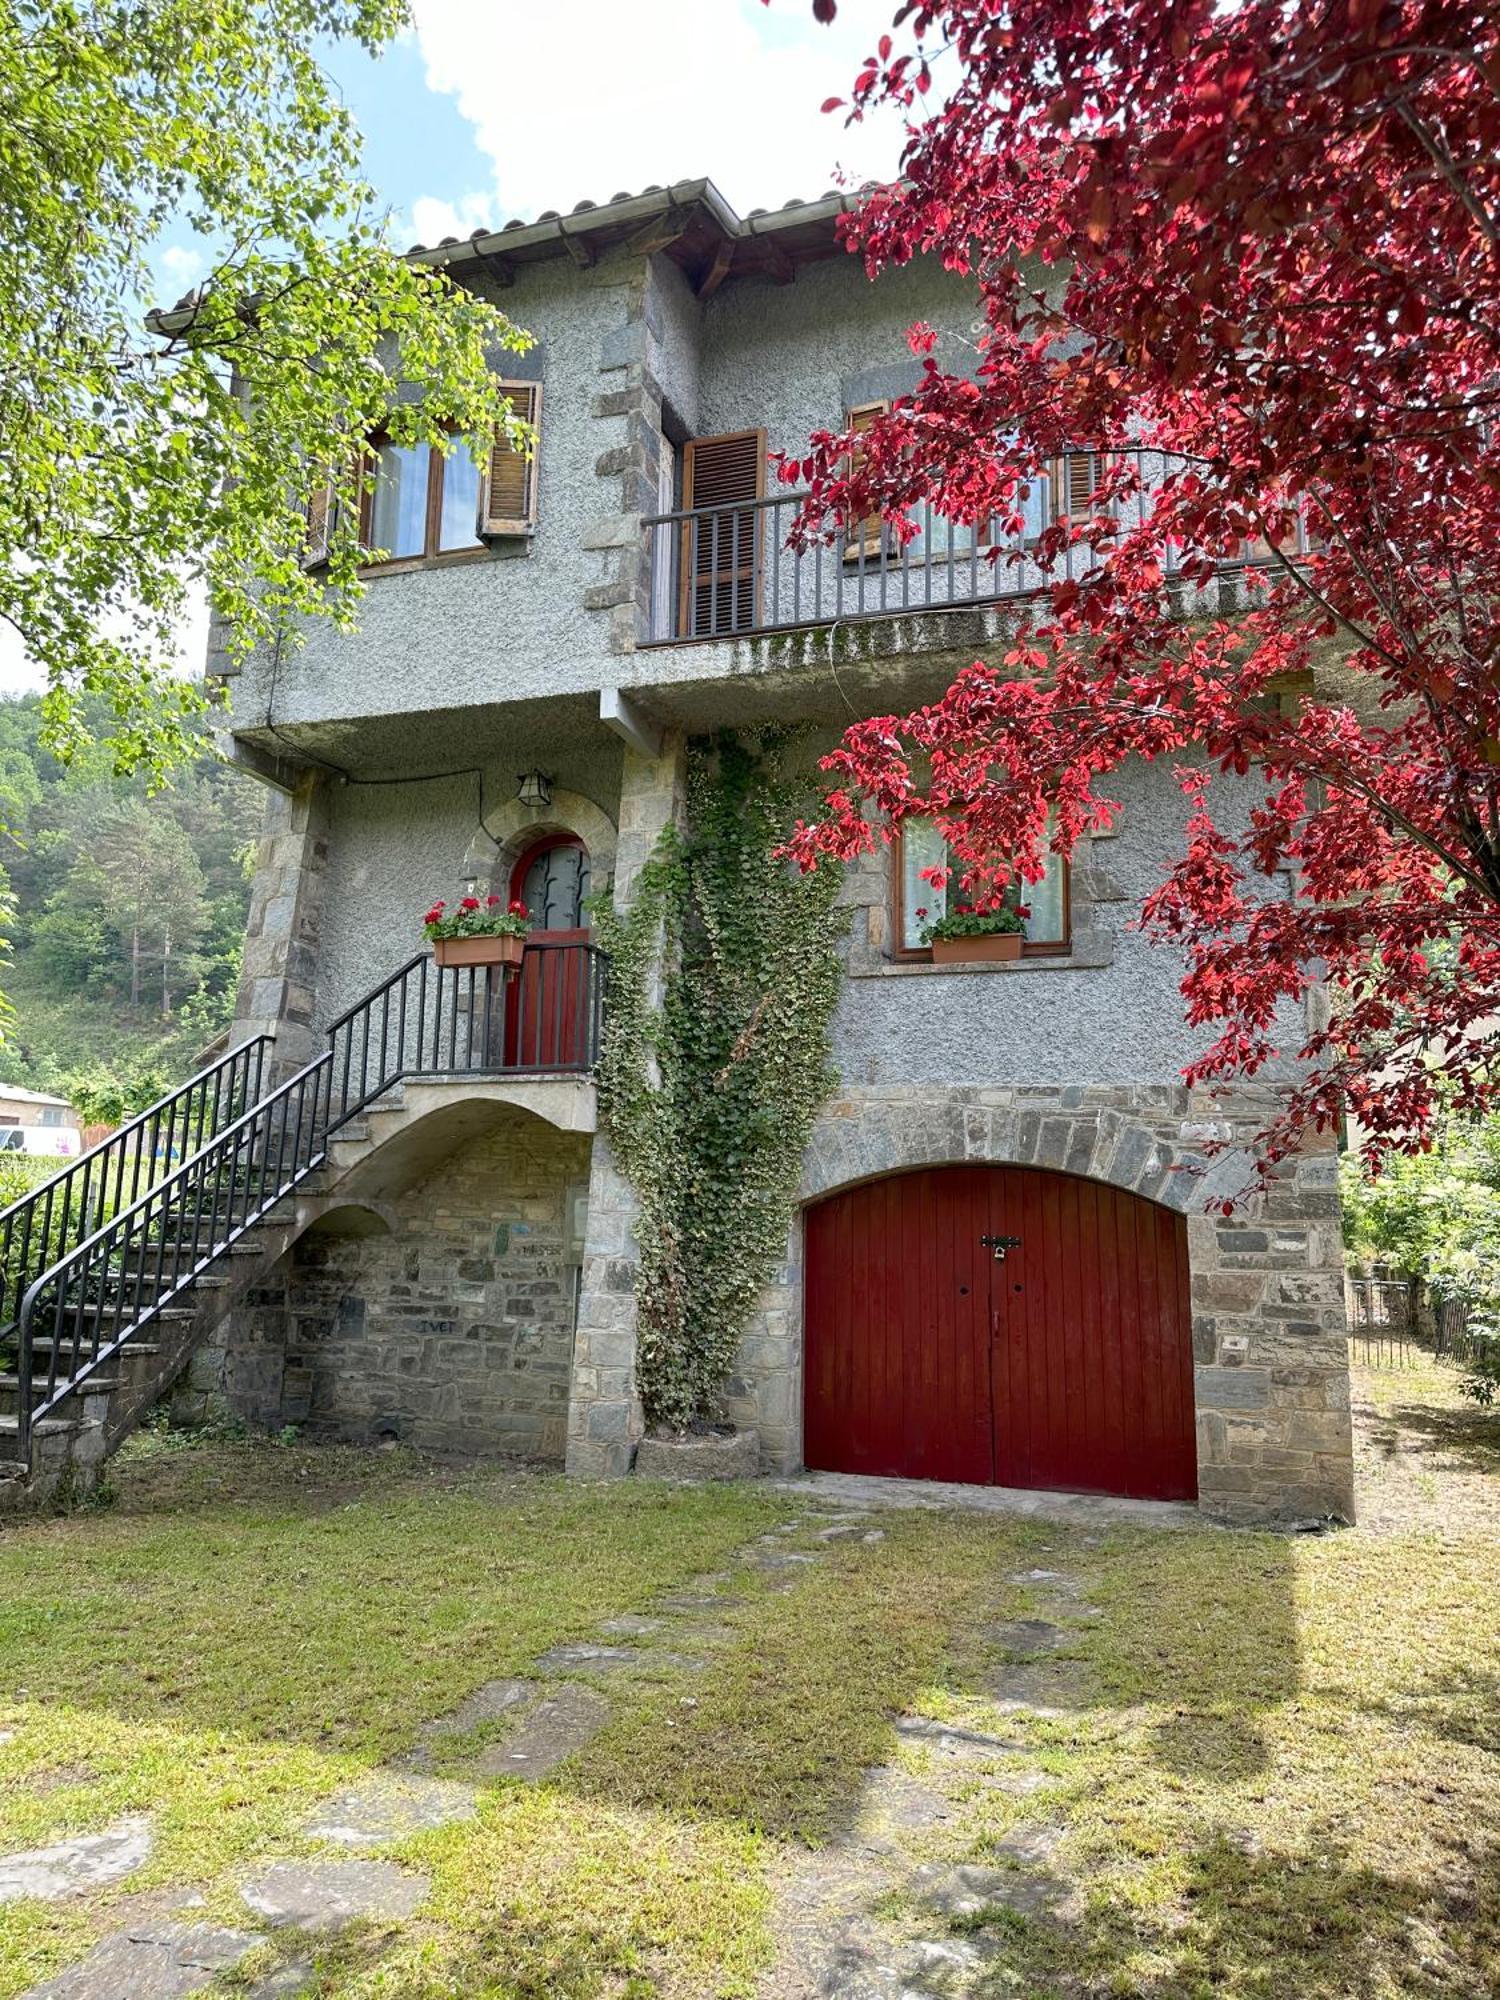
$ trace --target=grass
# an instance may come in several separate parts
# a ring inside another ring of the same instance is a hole
[[[728,1568],[736,1597],[706,1668],[614,1683],[615,1719],[584,1755],[539,1787],[496,1783],[475,1821],[414,1838],[397,1852],[432,1875],[432,1897],[410,1925],[351,1932],[317,1950],[320,2000],[721,2000],[768,1991],[777,1886],[801,1856],[823,1854],[855,1821],[870,1764],[924,1761],[920,1746],[897,1747],[890,1716],[906,1708],[955,1717],[1024,1743],[1049,1787],[1023,1800],[953,1778],[951,1819],[909,1837],[909,1859],[995,1860],[1003,1837],[1027,1820],[1065,1829],[1055,1866],[1076,1886],[1072,1919],[967,1925],[994,1954],[970,2000],[1130,1995],[1156,2000],[1474,2000],[1500,1990],[1500,1621],[1493,1536],[1478,1493],[1436,1530],[1418,1482],[1483,1481],[1498,1419],[1460,1404],[1448,1374],[1359,1385],[1383,1496],[1377,1529],[1301,1538],[1129,1528],[1105,1534],[995,1516],[886,1514],[880,1545],[837,1543],[782,1591],[735,1567],[735,1552],[790,1512],[785,1499],[731,1489],[587,1488],[521,1475],[453,1477],[402,1454],[237,1445],[143,1456],[121,1473],[115,1508],[11,1530],[0,1543],[0,1731],[0,1843],[7,1851],[138,1808],[152,1812],[159,1842],[148,1871],[96,1899],[0,1911],[0,2000],[16,1995],[135,1908],[140,1890],[198,1888],[221,1915],[251,1859],[302,1850],[297,1824],[315,1799],[412,1740],[421,1721],[609,1615]],[[992,1619],[1043,1608],[1005,1579],[1033,1565],[1068,1570],[1100,1613],[1070,1645],[1093,1690],[1080,1712],[1052,1722],[1000,1714],[985,1691]],[[898,1889],[883,1902],[898,1929],[918,1919]]]
[[[1362,1523],[1374,1529],[1422,1527],[1444,1535],[1459,1529],[1500,1537],[1500,1417],[1484,1415],[1457,1393],[1458,1370],[1413,1347],[1404,1366],[1354,1370]]]
[[[681,1495],[645,1485],[608,1496],[557,1480],[511,1475],[447,1479],[403,1455],[243,1445],[148,1456],[121,1474],[117,1508],[9,1530],[0,1543],[0,1731],[16,1732],[0,1749],[0,1846],[8,1852],[102,1825],[129,1810],[153,1814],[156,1852],[129,1886],[212,1888],[257,1856],[295,1846],[296,1823],[329,1791],[413,1741],[422,1720],[445,1711],[480,1682],[517,1672],[551,1644],[588,1635],[601,1619],[714,1567],[785,1509],[733,1487]],[[83,1919],[71,1903],[12,1907],[0,1937],[0,1995],[18,1992],[108,1922],[115,1898],[102,1896]]]

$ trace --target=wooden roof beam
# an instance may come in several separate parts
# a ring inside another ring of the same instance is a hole
[[[501,254],[493,252],[481,252],[478,259],[483,270],[502,288],[508,288],[514,285],[516,277],[516,267],[513,260]]]
[[[578,269],[588,269],[597,262],[597,252],[593,244],[583,236],[563,230],[561,233],[564,246],[569,256]]]
[[[783,245],[767,237],[760,239],[764,250],[767,272],[776,283],[784,285],[795,283],[798,267]]]
[[[696,296],[700,299],[710,298],[718,289],[728,274],[733,257],[735,245],[731,239],[724,239],[718,246],[709,266],[696,287]]]

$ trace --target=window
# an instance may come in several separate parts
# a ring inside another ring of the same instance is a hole
[[[893,843],[894,877],[894,947],[897,957],[926,957],[931,951],[923,936],[926,927],[946,914],[950,899],[957,900],[959,864],[933,822],[915,819],[906,821]],[[1064,950],[1069,942],[1070,909],[1067,863],[1049,852],[1044,877],[1036,883],[1017,882],[1012,891],[1013,900],[1024,904],[1030,913],[1025,922],[1025,950],[1039,952]],[[924,870],[943,866],[955,872],[946,889],[938,889],[922,875]]]
[[[361,496],[360,543],[366,549],[381,551],[379,566],[477,552],[493,538],[531,534],[537,523],[537,457],[518,450],[504,429],[498,429],[485,449],[460,440],[448,453],[425,445],[403,445],[378,432],[368,447],[372,486]],[[330,485],[322,482],[309,494],[304,565],[310,568],[326,563],[338,521]],[[541,384],[505,382],[515,415],[536,430],[540,420]]]
[[[880,552],[883,520],[878,510],[855,522],[850,522],[846,527],[845,560],[850,562],[878,557]],[[860,434],[869,429],[877,419],[887,414],[892,406],[888,398],[856,406],[846,412],[845,428]],[[862,453],[857,449],[851,454],[850,465],[851,474],[857,470]]]
[[[475,509],[483,537],[530,534],[536,527],[542,388],[540,382],[504,382],[515,418],[531,426],[536,434],[535,448],[529,457],[517,449],[504,429],[498,429],[492,439],[487,463],[475,489]]]
[[[61,1127],[65,1122],[65,1115],[63,1107],[57,1106],[44,1106],[40,1109],[38,1123],[45,1127]]]
[[[974,547],[976,530],[972,524],[953,523],[924,503],[910,510],[917,532],[902,549],[893,531],[885,540],[886,556],[892,561],[915,563],[961,555],[966,558]],[[844,559],[848,564],[879,562],[882,550],[883,515],[877,509],[846,528]],[[885,399],[858,405],[846,412],[845,427],[857,433],[864,432],[892,409],[891,400]],[[851,470],[856,469],[860,455],[857,447],[851,459]]]
[[[893,532],[886,538],[887,559],[904,563],[943,562],[961,558],[967,561],[976,550],[983,551],[1008,538],[997,533],[997,522],[964,523],[951,520],[924,502],[913,507],[909,514],[917,531],[902,550]],[[845,563],[865,563],[880,560],[883,519],[877,510],[846,529]],[[1030,543],[1045,527],[1045,495],[1050,482],[1037,478],[1018,488],[1014,504],[1023,521],[1022,539]],[[893,407],[889,399],[859,405],[846,412],[845,427],[858,433],[866,430]],[[1055,499],[1060,490],[1055,471],[1050,483]]]
[[[1079,523],[1086,522],[1093,512],[1096,493],[1102,481],[1104,469],[1104,454],[1092,450],[1080,449],[1067,452],[1052,461],[1051,474],[1053,517]]]
[[[373,486],[364,495],[360,538],[364,548],[380,551],[379,562],[395,562],[482,548],[478,507],[480,475],[472,448],[461,441],[448,455],[430,446],[395,444],[382,434],[372,440]]]
[[[688,440],[683,453],[683,510],[695,517],[683,523],[678,631],[681,636],[719,635],[752,630],[759,623],[761,606],[761,567],[765,528],[758,502],[764,497],[766,435],[763,429]]]

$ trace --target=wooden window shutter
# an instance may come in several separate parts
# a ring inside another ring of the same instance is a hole
[[[329,561],[335,513],[332,483],[322,478],[310,489],[305,512],[305,535],[301,565],[305,570],[320,567]]]
[[[532,533],[536,526],[538,434],[531,456],[517,449],[503,427],[497,427],[480,487],[478,531],[482,537]],[[541,399],[540,383],[505,382],[515,416],[539,431]]]
[[[855,522],[850,522],[846,527],[845,562],[878,556],[881,547],[882,517],[878,510]],[[887,414],[892,406],[889,398],[855,406],[846,413],[846,428],[858,433],[868,430],[877,419]],[[858,467],[859,452],[852,453],[851,470]]]
[[[679,621],[681,636],[713,636],[754,630],[760,618],[760,577],[765,527],[762,514],[750,504],[765,497],[766,432],[759,429],[688,441],[684,450],[684,510],[697,516],[683,525],[682,582]]]
[[[1075,521],[1086,520],[1093,510],[1094,497],[1103,476],[1103,457],[1101,453],[1084,450],[1075,450],[1053,461],[1051,471],[1054,517]]]

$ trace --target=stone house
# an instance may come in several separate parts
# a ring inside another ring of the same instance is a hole
[[[301,652],[230,675],[230,750],[269,786],[235,1038],[272,1035],[279,1076],[331,1051],[335,1080],[377,1037],[391,1081],[330,1139],[328,1166],[262,1227],[260,1260],[189,1362],[184,1401],[218,1394],[257,1423],[526,1456],[595,1478],[627,1474],[642,1428],[634,1387],[633,1198],[598,1127],[590,1074],[601,987],[582,896],[605,886],[623,908],[663,826],[682,812],[685,744],[706,731],[797,723],[830,745],[849,719],[915,705],[1004,638],[1027,572],[992,570],[969,531],[929,517],[903,554],[875,522],[821,553],[786,549],[792,502],[766,458],[901,392],[916,378],[903,333],[918,318],[941,330],[945,366],[972,351],[975,299],[958,278],[917,264],[872,283],[834,239],[842,196],[738,218],[708,182],[695,180],[412,252],[496,300],[537,342],[504,366],[540,435],[535,463],[382,451],[371,538],[394,556],[372,573],[357,635],[316,630]],[[1207,1213],[1207,1196],[1238,1185],[1244,1161],[1198,1149],[1257,1129],[1259,1104],[1186,1091],[1178,965],[1131,924],[1177,833],[1178,795],[1169,769],[1127,771],[1119,827],[1036,888],[1022,954],[1007,963],[936,963],[924,939],[923,839],[847,877],[851,921],[834,1050],[841,1081],[807,1148],[799,1214],[729,1382],[729,1415],[757,1431],[765,1470],[813,1467],[1186,1498],[1236,1522],[1351,1513],[1350,1443],[1336,1157],[1309,1149],[1231,1218]],[[417,962],[420,911],[466,884],[527,900],[538,926],[513,985],[443,989]],[[1073,454],[1031,498],[1037,524],[1088,495],[1089,453]]]

